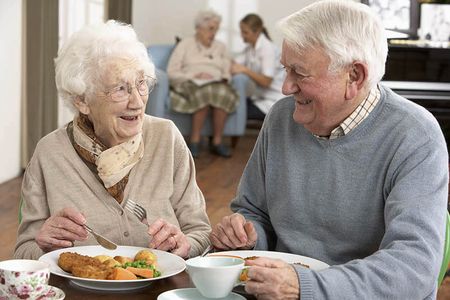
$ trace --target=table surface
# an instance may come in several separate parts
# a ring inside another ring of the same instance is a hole
[[[49,284],[59,288],[65,292],[67,300],[77,299],[88,300],[100,299],[111,300],[125,300],[130,299],[137,300],[141,299],[150,300],[156,300],[159,295],[164,292],[170,290],[182,288],[190,288],[194,287],[187,273],[185,271],[181,273],[171,277],[155,281],[150,285],[140,289],[123,292],[116,292],[100,291],[78,287],[69,281],[71,280],[55,275],[51,275]],[[242,294],[248,299],[255,299],[252,295]]]

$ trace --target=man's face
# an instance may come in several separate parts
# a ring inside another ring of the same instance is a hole
[[[295,100],[295,110],[293,114],[294,121],[303,125],[308,130],[316,135],[327,136],[352,112],[349,107],[345,97],[348,78],[348,72],[344,71],[339,71],[334,74],[328,71],[328,67],[330,63],[330,59],[321,48],[305,49],[299,49],[292,46],[284,40],[282,50],[281,63],[286,69],[286,78],[283,84],[282,91],[284,95],[292,95]]]

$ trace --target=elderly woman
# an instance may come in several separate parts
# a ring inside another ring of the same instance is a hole
[[[60,51],[56,61],[56,81],[58,92],[76,111],[73,121],[44,137],[38,144],[24,175],[22,188],[21,217],[14,257],[36,259],[44,253],[66,247],[96,244],[83,225],[87,224],[96,231],[118,244],[153,248],[171,252],[185,258],[199,254],[207,247],[210,225],[205,210],[205,201],[196,183],[194,164],[182,135],[170,121],[144,115],[148,95],[155,83],[154,65],[150,62],[144,45],[138,41],[135,32],[130,26],[110,21],[103,24],[87,27],[74,34]],[[147,209],[147,222],[142,222],[124,207],[130,198]]]
[[[253,83],[250,95],[247,100],[247,119],[263,120],[274,103],[278,100],[285,97],[281,92],[281,88],[285,77],[285,72],[280,62],[280,52],[278,48],[271,40],[260,16],[253,14],[247,14],[240,22],[240,29],[243,40],[247,45],[243,52],[238,55],[231,67],[232,74],[243,73],[250,77]]]
[[[195,36],[183,39],[176,47],[170,58],[167,69],[172,89],[171,94],[172,110],[183,113],[192,113],[192,126],[189,147],[193,156],[198,157],[200,150],[199,145],[202,127],[210,109],[212,110],[213,128],[213,137],[210,149],[212,153],[220,156],[227,157],[231,156],[229,148],[222,143],[222,134],[228,114],[234,111],[238,104],[238,96],[228,83],[230,79],[230,61],[224,44],[214,39],[222,18],[212,11],[201,11],[195,19]]]

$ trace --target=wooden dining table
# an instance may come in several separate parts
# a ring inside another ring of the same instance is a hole
[[[129,290],[121,292],[96,290],[84,288],[78,286],[72,283],[69,279],[52,274],[50,278],[49,284],[59,288],[64,291],[67,300],[95,300],[99,299],[110,300],[126,300],[130,299],[137,300],[156,300],[159,295],[166,291],[183,288],[193,288],[194,286],[191,281],[188,274],[184,271],[177,275],[152,282],[149,286],[134,290]],[[240,293],[247,299],[255,300],[256,298],[245,293]]]

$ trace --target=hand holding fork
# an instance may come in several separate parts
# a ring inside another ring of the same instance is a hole
[[[129,199],[128,199],[126,203],[125,208],[136,216],[140,221],[141,222],[149,226],[149,224],[147,218],[147,213],[144,207],[143,207],[137,203]]]
[[[133,201],[128,199],[125,205],[125,209],[132,213],[143,223],[149,226],[148,229],[148,233],[151,238],[149,247],[152,248],[171,252],[182,257],[188,257],[190,249],[190,245],[186,237],[177,226],[173,225],[162,219],[157,220],[151,224],[148,223],[147,218],[147,213],[144,207]]]

